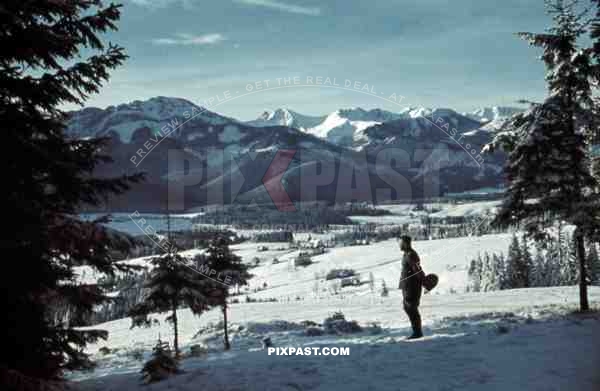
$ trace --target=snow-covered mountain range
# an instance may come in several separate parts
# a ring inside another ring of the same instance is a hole
[[[198,180],[186,188],[186,209],[208,202],[206,197],[213,192],[224,191],[224,203],[240,200],[270,202],[261,180],[279,149],[292,149],[297,152],[281,180],[293,200],[298,200],[308,176],[317,175],[316,161],[334,155],[336,179],[330,184],[322,186],[314,197],[331,202],[346,201],[338,187],[337,178],[359,173],[369,177],[368,186],[363,185],[346,196],[374,200],[375,189],[390,187],[399,173],[410,181],[409,193],[416,198],[434,177],[440,192],[460,192],[487,186],[496,186],[502,181],[501,172],[504,157],[499,154],[481,157],[472,154],[490,141],[496,127],[518,109],[504,108],[488,108],[464,115],[450,109],[408,108],[397,112],[356,108],[336,110],[328,115],[311,116],[284,109],[266,112],[257,120],[246,122],[215,113],[180,98],[157,97],[144,101],[138,101],[105,108],[88,108],[70,113],[66,132],[72,137],[108,136],[111,141],[106,150],[115,162],[98,166],[99,175],[117,175],[138,170],[147,172],[150,179],[146,184],[136,186],[111,208],[154,211],[165,203],[152,195],[169,187],[167,181],[186,175],[183,167],[173,172],[168,159],[170,151],[178,149],[198,173]],[[378,154],[385,148],[401,150],[410,161],[396,168],[375,166]],[[212,172],[210,168],[215,166],[214,152],[219,150],[235,156],[235,162],[222,173]]]
[[[481,108],[469,113],[460,114],[452,109],[434,108],[406,108],[396,112],[379,109],[366,110],[360,107],[337,110],[327,115],[304,115],[290,109],[282,108],[262,113],[257,119],[244,122],[251,127],[266,127],[281,126],[293,128],[335,144],[349,147],[362,145],[368,138],[364,132],[368,128],[388,122],[402,119],[408,120],[407,125],[414,129],[419,127],[419,118],[428,118],[442,114],[455,124],[464,121],[464,117],[481,123],[480,129],[493,131],[499,129],[504,122],[513,115],[524,110],[518,108],[494,106]],[[109,136],[118,136],[121,142],[129,143],[137,129],[146,128],[157,134],[164,125],[169,125],[174,118],[179,118],[212,125],[222,125],[230,123],[244,123],[235,119],[212,112],[182,98],[156,97],[145,101],[135,101],[103,109],[92,107],[72,112],[67,131],[70,135],[78,137]],[[176,137],[182,134],[176,130],[170,136]]]
[[[284,108],[279,108],[273,111],[265,111],[258,119],[246,122],[252,126],[262,127],[269,126],[286,126],[295,128],[335,144],[357,149],[361,149],[363,145],[368,143],[369,139],[364,130],[388,122],[402,119],[410,127],[414,129],[421,127],[419,118],[429,118],[442,115],[452,123],[465,122],[465,117],[482,123],[476,126],[485,130],[494,131],[500,128],[509,117],[523,110],[518,108],[508,107],[487,107],[478,109],[470,113],[459,113],[451,109],[437,108],[407,108],[394,112],[378,109],[367,110],[357,107],[358,108],[340,109],[327,115],[319,116],[310,116],[298,113],[292,110]]]

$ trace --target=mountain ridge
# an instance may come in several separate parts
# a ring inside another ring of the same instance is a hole
[[[110,141],[105,151],[114,162],[99,165],[95,173],[104,176],[114,176],[141,171],[148,172],[149,182],[136,186],[122,197],[112,200],[105,208],[112,210],[134,210],[155,212],[164,208],[166,201],[155,196],[168,191],[170,183],[186,183],[183,202],[188,209],[214,202],[233,203],[269,202],[270,197],[264,185],[264,175],[280,149],[297,151],[281,180],[292,201],[309,201],[344,202],[354,200],[380,202],[409,197],[423,197],[418,194],[429,191],[428,196],[434,197],[449,191],[460,192],[501,183],[503,158],[498,154],[485,158],[473,156],[462,144],[469,145],[472,151],[479,151],[494,134],[481,128],[483,123],[450,109],[407,108],[398,114],[379,109],[367,110],[359,108],[340,109],[325,117],[318,130],[294,127],[302,121],[313,125],[322,118],[303,115],[288,109],[264,114],[263,120],[272,120],[272,125],[258,126],[212,112],[183,99],[158,97],[143,101],[135,101],[103,109],[87,108],[71,113],[66,133],[73,137],[109,136]],[[307,183],[321,183],[318,161],[332,159],[332,182],[323,185],[306,200],[304,195]],[[187,163],[174,167],[169,156],[173,152]],[[363,182],[354,190],[352,181],[358,174]],[[404,177],[403,188],[393,188],[399,176]],[[391,189],[383,200],[378,194],[378,189]],[[401,155],[389,157],[389,153]],[[382,155],[385,159],[377,164]]]

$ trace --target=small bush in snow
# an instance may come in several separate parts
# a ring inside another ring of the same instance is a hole
[[[174,358],[167,342],[164,342],[159,339],[153,350],[152,358],[147,362],[144,365],[141,371],[144,382],[149,383],[157,382],[165,379],[180,372],[178,368],[178,362],[176,358]]]
[[[322,328],[318,327],[309,327],[304,331],[305,335],[311,337],[316,336],[320,336],[324,334],[324,330]]]
[[[319,325],[316,322],[308,320],[303,320],[305,321],[300,322],[301,325],[308,328],[309,327],[315,327]]]
[[[356,321],[347,321],[344,316],[342,312],[336,312],[330,317],[326,318],[323,324],[326,334],[344,334],[360,332],[363,330]]]

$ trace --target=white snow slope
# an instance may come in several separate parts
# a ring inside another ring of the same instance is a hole
[[[587,316],[571,314],[577,308],[578,294],[577,287],[536,288],[480,293],[464,293],[467,263],[480,251],[506,252],[510,234],[416,242],[413,246],[420,254],[424,271],[440,275],[439,287],[422,297],[421,310],[426,338],[410,342],[402,341],[409,332],[409,323],[402,309],[401,293],[396,289],[400,268],[398,247],[393,240],[366,246],[335,248],[313,259],[315,263],[305,268],[294,269],[290,264],[298,251],[282,248],[280,243],[244,243],[234,247],[246,262],[258,256],[262,265],[250,270],[255,276],[247,293],[237,297],[243,302],[231,305],[229,312],[232,351],[222,352],[221,332],[211,327],[222,318],[216,309],[195,318],[186,308],[178,311],[182,349],[186,351],[194,344],[205,345],[209,351],[208,356],[184,359],[182,365],[185,373],[151,386],[141,386],[138,372],[159,336],[170,341],[173,334],[163,315],[155,315],[161,324],[149,328],[130,330],[130,319],[122,319],[95,326],[109,330],[109,339],[88,347],[100,365],[94,372],[71,374],[85,390],[306,390],[600,390],[600,316],[597,312]],[[342,311],[348,320],[355,320],[366,329],[358,334],[306,336],[299,322],[308,320],[319,323],[336,311]],[[376,290],[370,291],[369,284],[343,288],[339,294],[331,294],[329,283],[321,278],[324,272],[339,267],[353,268],[364,277],[373,272]],[[263,337],[270,337],[276,347],[350,347],[350,356],[297,355],[289,356],[270,355],[260,347]],[[244,303],[246,294],[255,298],[277,297],[278,303]],[[600,306],[600,287],[589,287],[592,306]],[[389,296],[383,298],[379,293],[383,279],[390,290]],[[98,349],[108,346],[113,352],[104,356]],[[141,360],[132,357],[135,350],[142,352]],[[268,288],[254,293],[265,281]],[[258,246],[269,246],[268,251],[258,251]],[[278,257],[280,263],[272,264],[273,257]]]

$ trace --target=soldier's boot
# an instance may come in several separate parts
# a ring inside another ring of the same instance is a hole
[[[411,336],[410,336],[406,338],[410,340],[413,339],[423,338],[421,319],[420,315],[417,309],[415,308],[410,315],[411,327],[412,325],[413,332]]]

